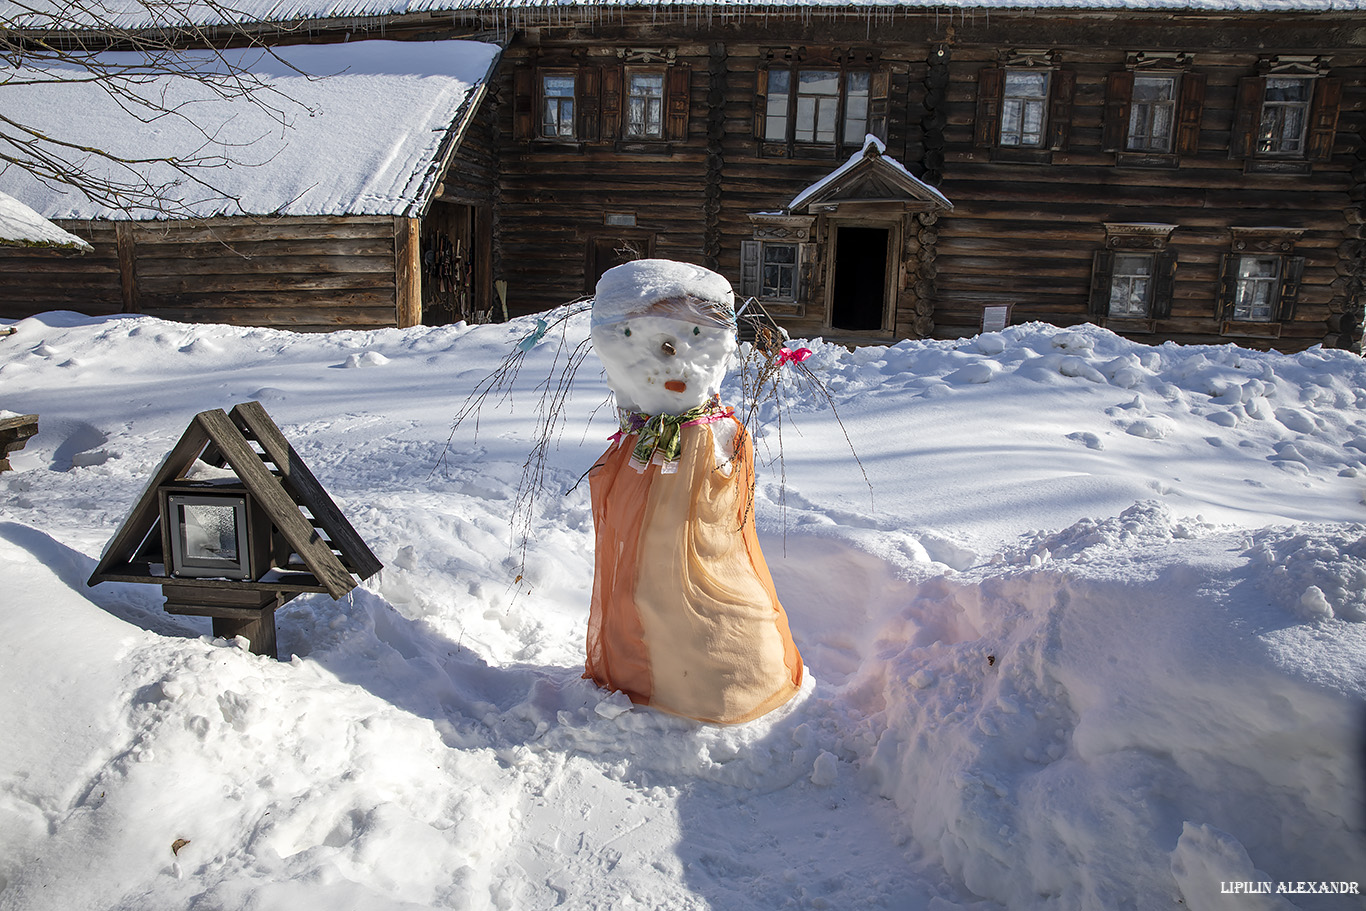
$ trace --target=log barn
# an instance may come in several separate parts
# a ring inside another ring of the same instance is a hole
[[[964,336],[1007,322],[1098,323],[1139,341],[1240,344],[1294,351],[1317,344],[1361,351],[1366,207],[1366,33],[1363,0],[1293,0],[1270,7],[1259,0],[1042,0],[1036,2],[675,2],[644,0],[568,4],[542,0],[358,0],[337,11],[246,0],[233,5],[236,29],[322,42],[369,34],[399,40],[440,37],[495,39],[504,47],[478,116],[488,122],[493,280],[503,282],[512,314],[543,310],[589,291],[602,271],[623,259],[653,255],[695,262],[725,273],[743,294],[756,297],[794,334],[855,343]]]
[[[51,80],[4,88],[6,115],[37,129],[139,161],[132,167],[94,160],[92,169],[112,182],[168,183],[159,205],[121,209],[11,167],[0,173],[0,185],[94,248],[79,258],[36,247],[0,249],[0,318],[19,318],[44,309],[69,309],[89,314],[142,313],[173,320],[267,326],[307,331],[451,322],[490,310],[493,176],[487,126],[481,134],[477,116],[499,48],[491,43],[358,41],[280,49],[273,56],[256,49],[223,52],[259,83],[255,102],[214,98],[212,89],[193,80],[157,79],[149,94],[176,99],[168,108],[193,114],[150,117],[89,83]],[[177,171],[170,159],[203,163]]]

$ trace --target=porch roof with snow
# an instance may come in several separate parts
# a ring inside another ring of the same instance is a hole
[[[172,112],[152,117],[106,92],[98,82],[80,81],[80,72],[54,67],[3,72],[5,117],[73,144],[97,148],[132,162],[123,164],[89,157],[84,166],[113,179],[163,188],[164,206],[126,212],[92,200],[68,186],[50,184],[11,164],[0,171],[0,190],[23,200],[47,219],[135,219],[231,216],[417,216],[430,200],[479,103],[500,51],[496,45],[471,41],[404,42],[369,40],[338,44],[255,48],[221,52],[232,67],[245,69],[253,87],[252,97],[225,98],[202,80],[160,75],[132,85]],[[184,54],[209,73],[223,65],[211,52],[193,51]],[[141,60],[134,54],[101,54],[102,63],[137,67]],[[184,174],[166,163],[166,158],[201,161]]]
[[[919,203],[929,210],[953,209],[953,204],[940,191],[917,178],[898,161],[885,155],[886,145],[872,134],[865,136],[863,147],[840,166],[820,180],[798,193],[785,207],[787,212],[811,211],[813,207],[844,202],[890,202]]]
[[[17,28],[42,30],[123,29],[167,29],[181,26],[296,22],[306,20],[340,20],[448,13],[503,13],[512,25],[523,19],[569,18],[577,13],[595,18],[604,10],[650,10],[662,17],[781,15],[785,10],[800,15],[858,16],[899,10],[1050,10],[1238,12],[1273,13],[1306,12],[1350,12],[1366,10],[1366,0],[231,0],[192,0],[173,9],[153,0],[99,0],[92,4],[71,5],[60,0],[0,0],[0,18]]]
[[[0,192],[0,246],[38,247],[86,252],[92,251],[91,245],[84,240],[68,232],[40,215],[31,208],[8,194]]]

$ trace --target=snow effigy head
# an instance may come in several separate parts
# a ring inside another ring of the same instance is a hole
[[[608,270],[598,282],[592,312],[592,344],[605,369],[619,408],[646,414],[680,414],[700,406],[715,396],[737,350],[734,293],[726,277],[699,266],[666,260],[638,260]]]

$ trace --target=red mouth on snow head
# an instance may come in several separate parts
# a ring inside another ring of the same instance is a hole
[[[686,391],[687,385],[683,380],[670,380],[665,382],[664,386],[666,390],[677,393],[682,393]]]

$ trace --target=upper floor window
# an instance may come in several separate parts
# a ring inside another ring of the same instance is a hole
[[[1057,54],[1042,52],[1009,52],[1006,65],[979,69],[974,142],[975,147],[992,150],[992,159],[1041,163],[1051,161],[1051,152],[1066,149],[1071,126],[1073,96],[1075,91],[1075,72],[1057,67]]]
[[[826,154],[822,151],[862,145],[865,136],[871,133],[885,139],[891,72],[876,68],[873,52],[838,51],[812,52],[789,49],[773,49],[767,53],[773,64],[758,71],[754,115],[754,135],[761,143],[760,154]]]
[[[690,69],[687,65],[668,62],[657,50],[648,52],[621,52],[622,63],[552,67],[525,66],[514,70],[513,133],[516,139],[582,143],[613,142],[646,143],[638,148],[656,148],[659,141],[681,141],[687,138],[691,101]]]
[[[560,74],[544,73],[541,77],[542,118],[541,123],[541,136],[548,138],[574,138],[576,134],[575,127],[575,76],[571,74]]]
[[[1185,54],[1154,54],[1139,52],[1130,54],[1126,69],[1109,73],[1106,85],[1106,103],[1102,134],[1102,149],[1117,153],[1117,163],[1126,166],[1175,167],[1181,155],[1193,155],[1199,152],[1206,80],[1204,75],[1190,71],[1191,57]]]
[[[838,70],[770,68],[767,72],[767,80],[762,137],[765,141],[834,144],[838,136],[846,145],[859,144],[868,131],[870,74],[865,71],[842,72]]]
[[[1257,153],[1267,155],[1303,155],[1312,94],[1311,77],[1298,76],[1288,77],[1270,77],[1266,78],[1257,139]]]
[[[1342,97],[1342,79],[1328,77],[1324,58],[1278,57],[1261,62],[1262,74],[1240,79],[1230,146],[1230,157],[1245,159],[1245,170],[1252,172],[1308,173],[1314,161],[1328,161],[1332,157]]]
[[[1176,77],[1169,75],[1146,75],[1134,77],[1133,92],[1126,149],[1130,151],[1167,153],[1171,151],[1174,137],[1176,94]]]
[[[635,138],[661,138],[664,133],[664,74],[660,72],[642,72],[628,71],[626,135]]]
[[[1044,143],[1049,81],[1049,72],[1009,69],[1005,71],[1001,108],[999,143],[1003,146],[1041,147]]]

